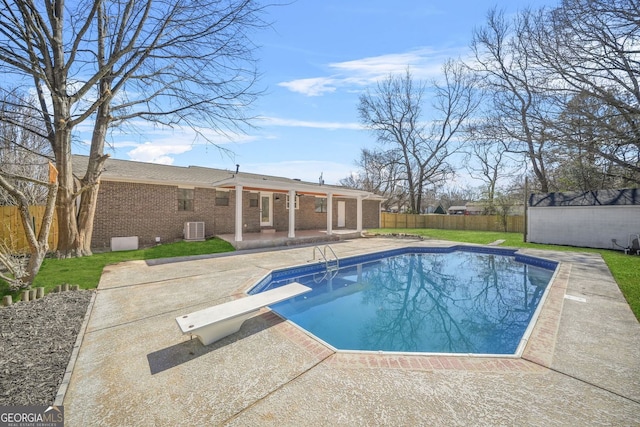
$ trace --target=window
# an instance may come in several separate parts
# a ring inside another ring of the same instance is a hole
[[[325,198],[316,198],[315,201],[315,212],[324,213],[328,212],[327,211],[327,199]]]
[[[258,193],[250,193],[249,196],[249,207],[250,207],[254,208],[259,207],[259,197]]]
[[[297,211],[299,208],[299,197],[297,194],[295,197],[294,206],[296,207],[294,207]],[[289,195],[286,195],[286,208],[288,211],[289,207]]]
[[[194,189],[178,188],[178,211],[194,211]]]
[[[217,189],[216,194],[216,198],[215,202],[216,206],[229,206],[229,192],[227,191],[218,191]]]

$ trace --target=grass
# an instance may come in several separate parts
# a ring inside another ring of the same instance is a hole
[[[89,257],[65,259],[46,259],[32,287],[44,287],[46,292],[50,292],[55,286],[66,283],[79,285],[81,289],[91,289],[97,287],[103,269],[106,265],[133,260],[141,260],[226,252],[234,250],[230,243],[214,238],[201,242],[177,242],[134,251],[110,252],[95,254]],[[378,229],[369,231],[373,234],[395,234],[404,233],[437,239],[478,244],[486,244],[499,240],[504,240],[503,246],[543,249],[565,251],[598,253],[602,256],[635,315],[640,321],[640,257],[627,255],[619,251],[527,243],[523,242],[522,234],[515,233],[428,229]],[[18,300],[19,292],[10,293],[6,283],[0,281],[0,296],[12,295],[14,301]]]
[[[200,242],[180,242],[165,244],[139,250],[98,253],[88,257],[62,259],[46,258],[32,286],[33,288],[44,287],[47,294],[58,285],[66,283],[73,285],[78,285],[82,289],[91,289],[96,288],[104,267],[108,265],[126,261],[164,258],[219,253],[233,251],[233,246],[227,242],[217,238],[213,238]],[[7,284],[0,280],[0,296],[11,295],[14,301],[18,300],[19,292],[10,292]]]
[[[620,251],[552,245],[547,245],[523,242],[523,237],[521,233],[513,233],[430,229],[376,229],[369,230],[369,234],[410,234],[429,238],[477,244],[487,244],[499,240],[506,240],[501,246],[541,249],[560,251],[587,252],[600,254],[606,263],[624,296],[636,317],[640,321],[640,256],[626,255]]]

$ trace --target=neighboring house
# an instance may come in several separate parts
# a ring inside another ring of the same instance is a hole
[[[450,215],[465,215],[466,213],[466,206],[452,206],[447,209],[447,213]]]
[[[465,205],[465,215],[482,215],[485,210],[484,204],[480,203],[478,203],[470,202]]]
[[[446,211],[450,215],[481,215],[485,214],[486,209],[486,205],[483,203],[475,202],[470,202],[463,206],[452,206]],[[524,205],[521,203],[509,206],[508,215],[524,215]]]
[[[439,205],[430,213],[437,214],[446,214],[446,212],[442,206],[443,205]]]
[[[192,166],[183,167],[110,159],[105,164],[101,177],[91,247],[98,249],[109,249],[113,237],[138,236],[140,246],[154,245],[158,238],[162,243],[184,238],[185,222],[203,222],[205,236],[232,234],[236,242],[241,242],[244,234],[265,231],[286,231],[289,238],[295,238],[297,230],[324,230],[330,235],[337,229],[361,230],[379,227],[381,197],[369,192],[279,177]],[[72,160],[75,170],[86,170],[88,157],[75,155]],[[290,209],[292,199],[294,208]]]

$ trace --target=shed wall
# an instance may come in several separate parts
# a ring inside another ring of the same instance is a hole
[[[630,233],[640,234],[640,205],[624,205],[620,206],[578,206],[556,207],[529,207],[528,212],[528,242],[610,249],[622,249],[611,242],[614,238],[619,246],[627,247]]]

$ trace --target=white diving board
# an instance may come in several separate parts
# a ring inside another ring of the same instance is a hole
[[[214,306],[175,318],[183,334],[189,334],[196,335],[204,345],[208,345],[238,331],[244,321],[251,317],[263,307],[277,303],[311,291],[313,289],[296,282],[263,292]]]

